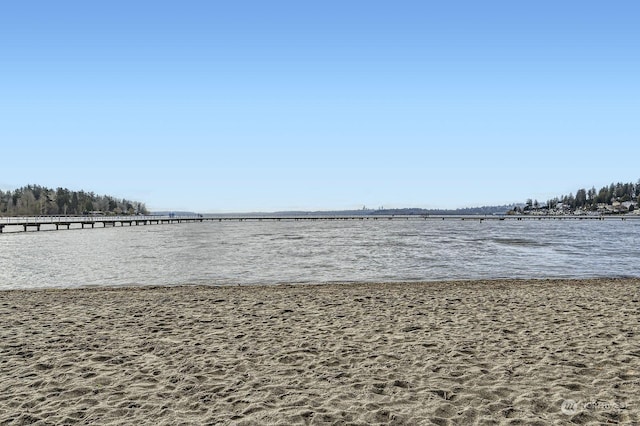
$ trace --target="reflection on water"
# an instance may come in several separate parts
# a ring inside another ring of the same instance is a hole
[[[218,222],[7,234],[0,234],[0,289],[101,285],[254,284],[369,281],[396,281],[501,278],[640,276],[636,263],[640,256],[640,221],[408,221],[344,221]]]

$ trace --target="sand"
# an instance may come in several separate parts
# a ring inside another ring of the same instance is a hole
[[[49,424],[177,425],[186,424],[290,425],[295,424],[369,425],[374,424],[442,425],[453,424],[640,424],[640,280],[599,280],[557,280],[232,287],[174,287],[16,291],[0,291],[0,425]]]

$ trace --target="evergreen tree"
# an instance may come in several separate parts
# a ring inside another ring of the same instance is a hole
[[[98,210],[103,214],[118,214],[128,211],[134,213],[149,214],[143,203],[127,200],[118,201],[111,196],[98,196],[94,192],[74,191],[59,187],[55,190],[40,186],[28,184],[27,186],[6,192],[0,191],[0,215],[6,216],[29,215],[77,215],[86,212]]]
[[[576,192],[575,201],[575,207],[580,208],[584,207],[586,205],[587,199],[587,194],[585,190],[586,189],[580,189]]]

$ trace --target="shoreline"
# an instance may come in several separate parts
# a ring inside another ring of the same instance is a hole
[[[594,279],[484,280],[386,283],[300,284],[217,286],[203,285],[59,288],[0,291],[0,314],[4,320],[0,335],[0,424],[244,424],[508,424],[516,420],[528,424],[570,423],[587,424],[640,422],[640,307],[640,278],[598,278]]]
[[[504,282],[510,285],[521,283],[525,285],[531,285],[537,283],[553,282],[590,284],[594,284],[603,282],[612,283],[623,281],[636,281],[640,284],[640,276],[594,276],[565,278],[567,277],[515,278],[477,278],[444,280],[442,279],[409,281],[405,280],[393,281],[335,281],[319,282],[315,281],[301,282],[286,282],[288,281],[269,283],[226,283],[206,284],[198,283],[170,284],[166,285],[160,284],[136,284],[108,285],[95,284],[69,287],[61,286],[20,288],[0,288],[0,295],[4,292],[29,292],[106,290],[111,291],[129,291],[149,289],[164,289],[181,288],[190,289],[243,288],[275,288],[298,287],[311,288],[315,287],[388,286],[399,286],[470,285],[497,285]]]

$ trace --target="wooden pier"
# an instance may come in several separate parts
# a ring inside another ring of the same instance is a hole
[[[0,233],[4,232],[5,228],[14,232],[40,231],[41,230],[79,229],[101,227],[101,228],[122,226],[140,226],[158,224],[204,222],[205,218],[198,216],[33,216],[29,217],[12,217],[0,218]]]
[[[225,216],[221,215],[215,216],[211,215],[203,218],[206,221],[308,221],[366,221],[371,220],[375,221],[382,220],[442,220],[481,221],[499,221],[512,220],[521,221],[536,220],[540,221],[547,220],[597,220],[601,221],[608,220],[640,220],[640,215],[342,215],[338,216],[322,215],[285,215],[281,216],[269,215],[260,216],[256,215],[245,216],[237,215],[233,215]]]
[[[438,220],[485,221],[562,220],[640,220],[640,215],[554,215],[451,215],[347,215],[341,216],[317,215],[199,215],[197,216],[41,216],[19,217],[0,217],[0,234],[5,231],[18,232],[49,230],[118,227],[202,222],[251,221],[372,221],[395,220]]]

